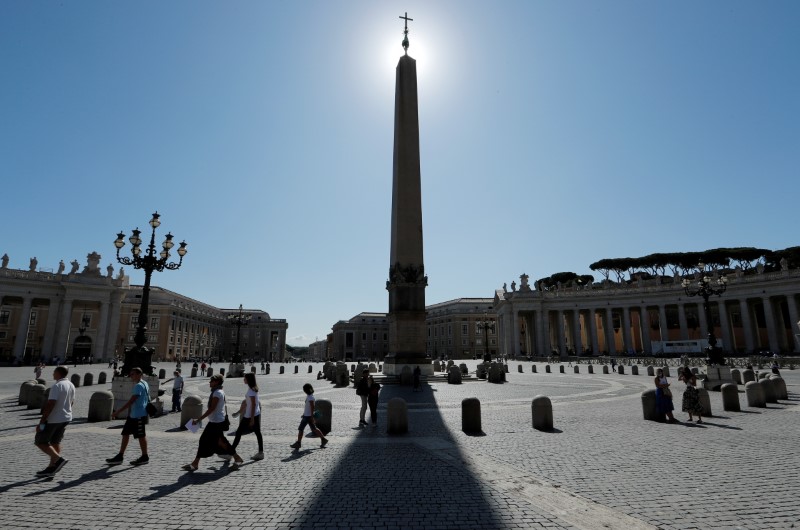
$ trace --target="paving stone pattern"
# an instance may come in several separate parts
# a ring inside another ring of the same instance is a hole
[[[306,365],[295,375],[291,366],[281,375],[274,364],[271,375],[260,375],[265,460],[249,462],[237,472],[217,457],[202,460],[200,471],[188,474],[179,468],[193,459],[199,435],[179,430],[179,414],[166,414],[147,425],[151,463],[138,468],[127,463],[139,455],[138,444],[132,439],[123,466],[107,466],[103,461],[118,450],[122,422],[86,423],[90,395],[110,384],[77,388],[75,421],[68,427],[63,448],[69,462],[54,479],[33,476],[48,460],[32,445],[37,413],[16,405],[20,384],[30,376],[31,368],[0,368],[0,520],[5,528],[259,528],[282,529],[314,528],[447,529],[564,528],[763,529],[800,527],[800,510],[796,498],[800,460],[800,371],[783,371],[790,399],[763,409],[748,408],[741,391],[742,412],[723,412],[720,393],[710,393],[714,416],[701,424],[661,424],[643,421],[639,393],[653,385],[650,376],[607,374],[544,373],[544,364],[533,375],[527,362],[520,374],[512,361],[505,385],[470,381],[460,385],[430,384],[417,393],[406,387],[387,385],[382,392],[378,427],[357,427],[360,402],[353,388],[339,388],[315,378],[319,365],[308,375]],[[303,407],[302,384],[313,383],[317,397],[333,402],[331,443],[323,450],[315,438],[305,437],[301,451],[290,450]],[[410,433],[402,436],[386,435],[385,403],[396,395],[408,401]],[[555,428],[551,433],[532,430],[531,399],[540,394],[552,398]],[[481,400],[483,435],[461,433],[461,400],[473,396]],[[238,379],[224,382],[231,413],[244,397],[245,385]],[[207,378],[187,378],[186,393],[208,398]],[[238,449],[246,459],[257,450],[254,436],[245,436]],[[681,384],[672,377],[678,419],[686,419],[680,408]],[[81,375],[109,370],[96,365],[70,369]],[[172,365],[158,365],[171,373]],[[474,374],[475,362],[466,363]],[[164,397],[169,410],[169,392]]]

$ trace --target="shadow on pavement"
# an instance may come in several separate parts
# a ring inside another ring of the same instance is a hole
[[[79,486],[87,482],[112,478],[115,475],[129,470],[135,467],[131,466],[114,470],[113,468],[105,467],[85,474],[78,478],[68,482],[62,482],[52,488],[27,494],[26,497],[38,496],[43,494],[65,490],[74,487]],[[55,481],[56,477],[51,478],[46,478],[45,481],[50,482]]]
[[[177,492],[187,486],[207,484],[228,476],[232,472],[229,468],[227,461],[222,467],[218,469],[212,467],[208,469],[216,472],[211,473],[202,471],[188,472],[180,476],[177,482],[160,486],[152,486],[150,489],[154,491],[150,494],[139,498],[138,501],[147,501],[156,500]]]
[[[17,487],[28,485],[42,480],[41,476],[28,479],[24,480],[4,486],[0,487],[0,493],[3,493]]]
[[[446,425],[435,399],[435,389],[424,383],[418,393],[407,387],[391,385],[383,386],[380,397],[378,427],[365,426],[355,438],[333,439],[327,449],[336,460],[325,472],[325,480],[314,487],[308,501],[297,508],[303,513],[296,523],[301,528],[338,526],[351,528],[380,526],[446,528],[458,527],[457,521],[468,521],[467,526],[477,528],[501,528],[503,524],[498,514],[500,507],[485,485],[471,473],[456,439]],[[405,399],[408,405],[409,433],[405,435],[386,436],[386,403],[395,396]],[[338,452],[335,444],[345,442],[349,444]],[[357,421],[357,414],[354,410],[353,422]]]

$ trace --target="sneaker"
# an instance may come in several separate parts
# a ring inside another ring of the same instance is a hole
[[[229,461],[232,459],[232,455],[219,455],[220,458],[225,461]]]
[[[361,419],[363,420],[359,420],[359,425],[366,425],[368,424],[365,420]]]
[[[251,457],[251,459],[256,461],[265,459],[264,458],[264,454],[263,452],[259,452],[257,453]]]
[[[192,472],[197,471],[198,468],[195,468],[191,463],[183,466],[182,465],[182,469],[188,472]]]
[[[237,411],[232,414],[233,419],[234,418],[236,418],[241,414],[239,413],[241,412]]]
[[[56,470],[55,466],[49,466],[43,470],[36,472],[36,476],[45,477],[52,477],[56,474]]]
[[[105,459],[108,464],[122,464],[124,460],[123,461],[123,456],[122,454],[118,454],[112,458]]]
[[[295,449],[299,449],[301,447],[301,443],[299,442],[295,442],[295,443],[290,445],[291,448]]]
[[[59,472],[64,466],[68,461],[62,457],[60,457],[54,466],[55,468],[55,472]]]
[[[328,441],[328,439],[324,438],[326,439],[322,439],[320,447],[323,448],[327,445]]]
[[[240,464],[235,462],[229,467],[230,471],[236,471],[240,469]]]
[[[130,464],[135,466],[144,465],[149,463],[149,456],[145,455],[142,456],[132,461],[131,460]]]

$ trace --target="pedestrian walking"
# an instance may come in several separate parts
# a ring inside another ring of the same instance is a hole
[[[359,422],[359,427],[368,425],[368,424],[365,418],[368,402],[369,390],[368,385],[369,369],[362,370],[361,378],[358,382],[356,388],[356,394],[360,397],[361,401],[360,417]]]
[[[304,406],[304,410],[298,430],[298,437],[297,442],[289,446],[294,449],[300,449],[303,435],[306,426],[310,426],[311,430],[321,439],[320,447],[323,448],[327,445],[328,440],[320,430],[316,426],[314,417],[315,413],[315,403],[314,390],[311,384],[304,384],[303,389],[306,395]]]
[[[122,440],[118,454],[106,460],[107,464],[121,464],[124,460],[124,455],[131,436],[138,441],[141,451],[141,456],[129,463],[135,466],[149,464],[148,445],[145,426],[148,422],[146,407],[149,402],[149,384],[142,379],[143,375],[141,368],[135,367],[130,370],[129,376],[134,383],[132,396],[122,407],[112,412],[112,418],[116,418],[123,410],[130,409],[122,431]]]
[[[230,427],[225,408],[225,395],[222,388],[224,380],[223,376],[219,374],[210,376],[209,383],[211,391],[206,412],[199,418],[191,420],[195,425],[208,417],[208,422],[201,434],[195,459],[189,464],[184,465],[182,469],[192,472],[198,469],[200,459],[209,457],[216,453],[226,460],[234,459],[234,464],[230,466],[231,471],[238,470],[243,461],[225,436],[225,431]]]
[[[697,414],[697,424],[703,423],[702,416],[703,408],[700,402],[699,393],[696,387],[697,382],[695,374],[691,372],[688,366],[686,366],[680,370],[679,381],[682,381],[687,385],[682,397],[682,411],[688,413],[690,422],[693,421],[693,414]]]
[[[382,386],[374,380],[373,376],[368,376],[368,403],[370,411],[372,428],[377,426],[377,407],[379,399],[379,393]]]
[[[252,456],[252,460],[263,460],[264,456],[263,449],[263,440],[260,428],[261,416],[261,409],[259,401],[259,390],[254,373],[246,373],[244,376],[244,381],[248,388],[245,398],[245,405],[244,410],[241,414],[239,426],[236,431],[234,440],[232,446],[235,451],[242,436],[250,433],[254,433],[256,437],[258,445],[258,452]]]
[[[679,423],[677,419],[674,418],[673,413],[674,408],[672,398],[672,394],[669,388],[670,385],[667,379],[664,375],[663,370],[659,368],[654,381],[656,388],[656,410],[662,420],[664,415],[666,415],[670,423]]]
[[[75,387],[67,378],[68,370],[67,366],[59,366],[54,369],[53,377],[56,382],[50,389],[47,401],[42,411],[42,415],[36,431],[35,444],[40,450],[50,457],[50,463],[45,469],[36,473],[37,476],[54,476],[68,461],[61,456],[61,445],[66,427],[72,419],[72,406],[74,402]]]
[[[184,380],[181,374],[181,370],[174,370],[173,386],[172,393],[172,412],[181,412],[181,400],[182,394],[184,387]]]

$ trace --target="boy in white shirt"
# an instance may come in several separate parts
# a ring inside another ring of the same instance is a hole
[[[53,376],[56,382],[51,388],[47,401],[42,411],[42,416],[37,428],[35,439],[35,445],[50,457],[50,463],[47,468],[36,473],[37,476],[54,476],[68,461],[61,456],[61,449],[60,445],[67,425],[72,419],[72,406],[74,402],[75,388],[73,384],[66,379],[68,368],[64,366],[59,366],[55,368]]]
[[[294,449],[300,449],[305,427],[308,425],[317,436],[321,438],[321,443],[320,447],[324,448],[328,442],[321,430],[319,430],[316,426],[314,418],[315,408],[315,398],[313,394],[314,390],[311,384],[305,384],[302,389],[306,394],[305,405],[304,412],[299,427],[298,438],[297,442],[289,446]]]

